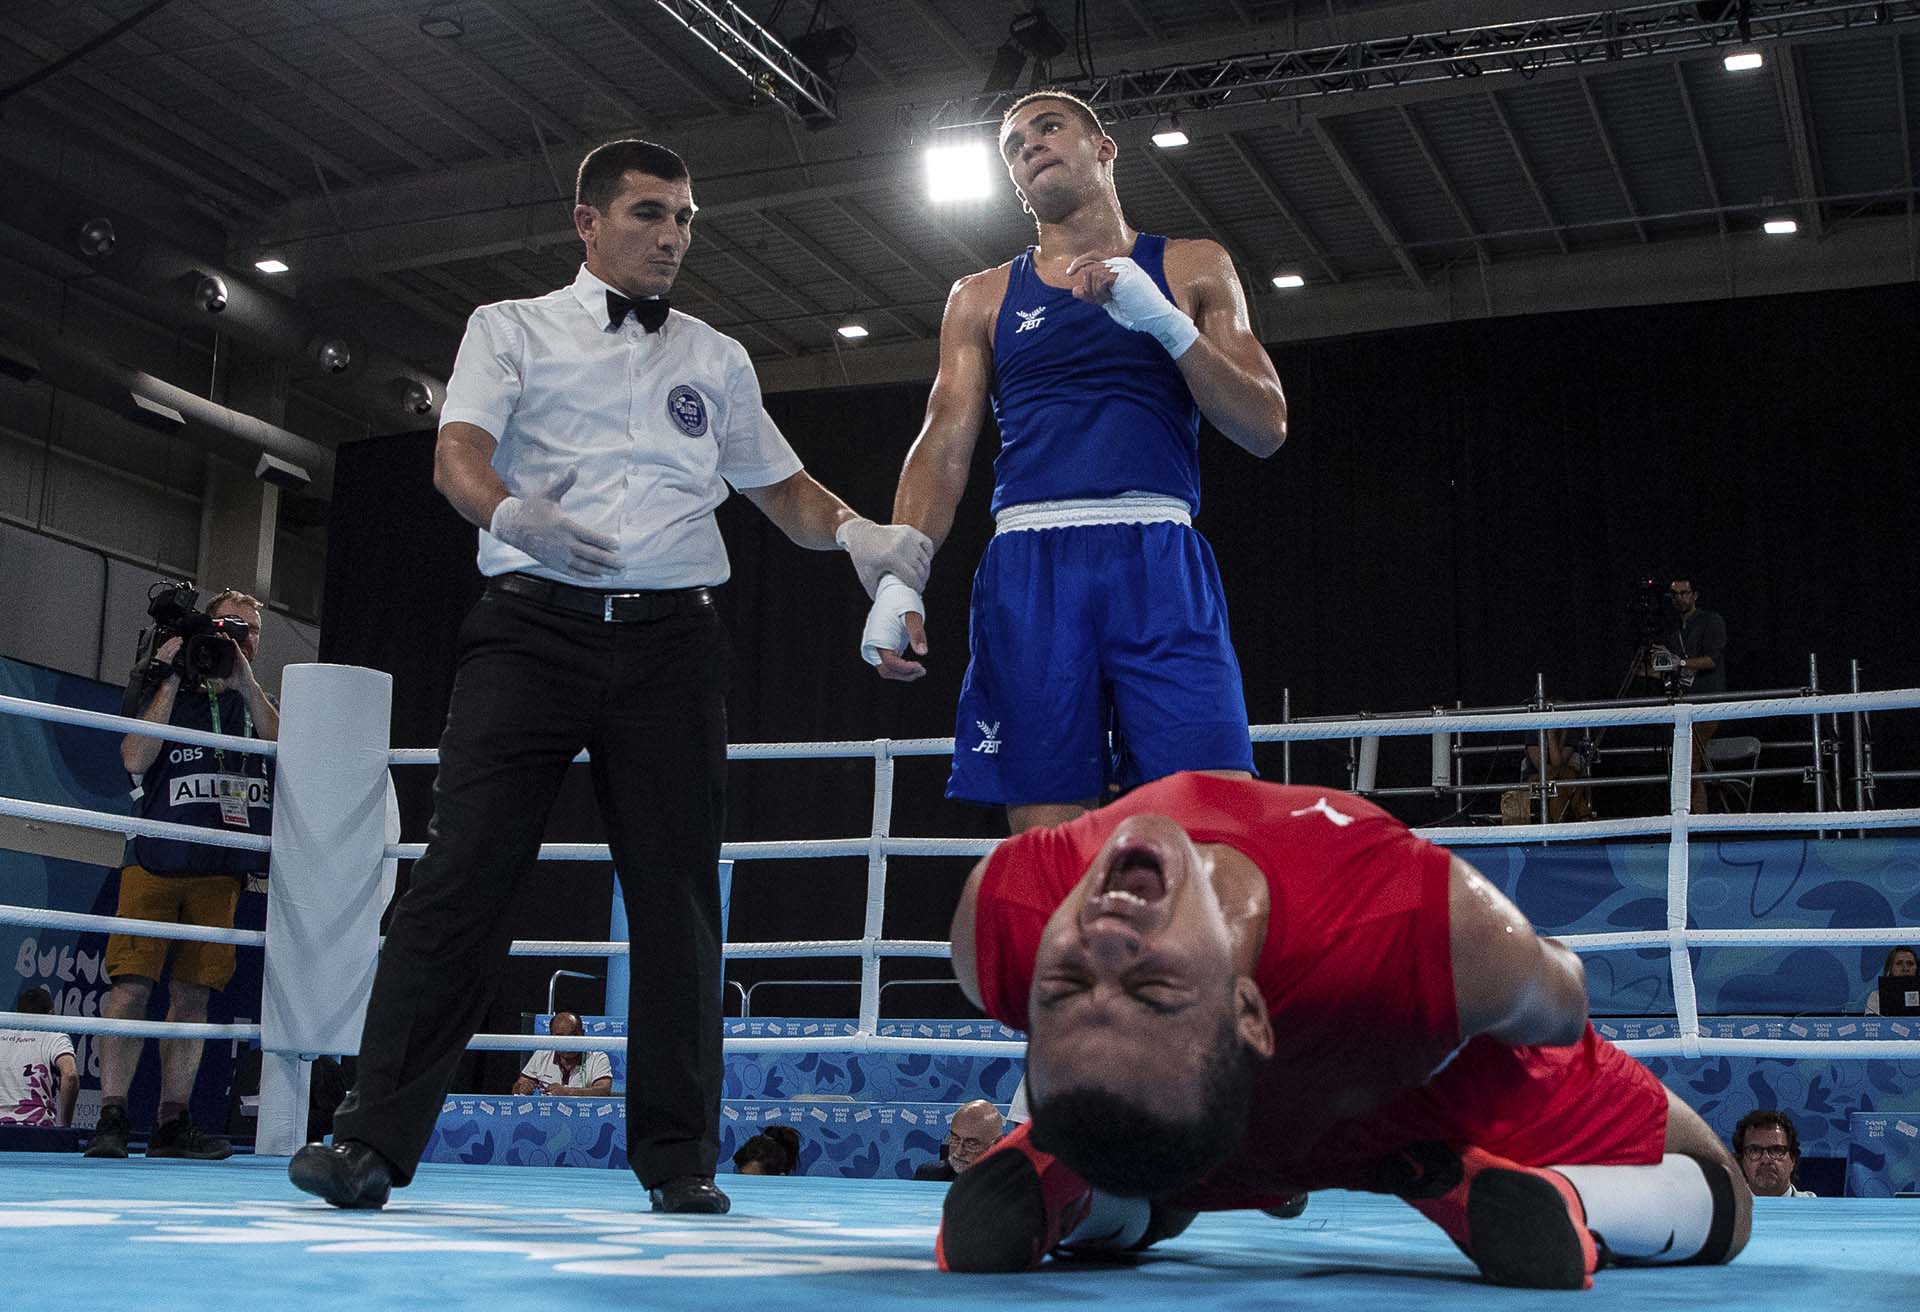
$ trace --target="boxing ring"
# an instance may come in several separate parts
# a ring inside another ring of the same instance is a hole
[[[68,1154],[0,1157],[0,1234],[19,1274],[0,1293],[0,1312],[58,1290],[100,1301],[118,1294],[152,1307],[204,1306],[210,1287],[286,1296],[305,1306],[398,1307],[551,1297],[557,1278],[571,1298],[665,1306],[817,1305],[822,1298],[953,1305],[980,1298],[1037,1305],[1289,1302],[1302,1306],[1411,1294],[1432,1306],[1532,1305],[1542,1295],[1487,1287],[1441,1233],[1395,1200],[1336,1192],[1316,1195],[1303,1218],[1281,1222],[1260,1214],[1212,1214],[1131,1268],[1058,1265],[1028,1277],[940,1277],[930,1261],[942,1187],[895,1180],[726,1177],[736,1208],[728,1218],[654,1217],[627,1172],[431,1165],[381,1213],[339,1213],[291,1189],[281,1160],[301,1139],[307,1082],[303,1057],[355,1046],[358,1010],[316,1012],[302,993],[317,950],[364,940],[368,951],[339,977],[370,981],[381,861],[418,857],[424,845],[391,842],[373,797],[385,794],[387,768],[433,765],[435,751],[388,748],[386,676],[334,666],[289,667],[280,742],[263,743],[0,696],[0,713],[119,734],[130,732],[278,757],[274,839],[189,828],[26,799],[0,798],[0,816],[266,851],[275,862],[266,931],[199,929],[23,906],[0,906],[0,925],[227,942],[268,952],[261,1024],[209,1025],[0,1013],[0,1027],[79,1033],[244,1040],[264,1046],[258,1156],[219,1163],[85,1161]],[[1689,812],[1692,705],[1256,726],[1255,742],[1667,724],[1673,744],[1669,815],[1563,824],[1419,829],[1447,846],[1666,837],[1666,927],[1563,937],[1575,951],[1665,950],[1675,1006],[1671,1034],[1620,1042],[1640,1057],[1753,1057],[1920,1060],[1920,1037],[1867,1040],[1717,1036],[1702,1026],[1691,949],[1732,946],[1886,946],[1920,937],[1915,925],[1832,929],[1700,929],[1689,924],[1690,839],[1707,834],[1920,828],[1920,809],[1694,816]],[[1888,1306],[1908,1292],[1920,1201],[1845,1198],[1758,1201],[1753,1244],[1731,1268],[1666,1268],[1603,1273],[1588,1301],[1729,1301],[1759,1307]],[[726,844],[722,859],[745,862],[864,856],[867,880],[862,934],[852,939],[725,944],[728,959],[838,957],[860,962],[860,1005],[852,1033],[801,1038],[729,1038],[728,1054],[790,1051],[1019,1057],[1017,1042],[917,1040],[880,1033],[880,964],[888,958],[948,956],[947,943],[881,938],[889,873],[894,859],[981,855],[992,841],[893,835],[894,762],[951,752],[950,739],[733,745],[730,760],[869,758],[874,766],[872,825],[864,836]],[[1712,704],[1711,720],[1920,709],[1920,689]],[[626,942],[532,940],[512,944],[515,955],[607,959],[627,953]],[[544,844],[542,859],[608,861],[606,845]],[[624,1050],[622,1037],[540,1038],[544,1048]],[[527,1051],[528,1035],[478,1034],[471,1048]],[[350,888],[315,888],[345,870]]]

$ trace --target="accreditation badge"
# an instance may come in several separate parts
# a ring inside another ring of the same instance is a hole
[[[243,776],[218,775],[216,785],[223,824],[240,828],[250,828],[248,809],[249,780]]]

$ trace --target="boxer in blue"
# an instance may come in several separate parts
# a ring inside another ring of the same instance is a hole
[[[901,473],[892,517],[942,543],[950,530],[989,404],[1002,434],[992,504],[997,531],[975,574],[968,664],[958,710],[949,797],[1007,806],[1013,831],[1073,819],[1115,783],[1124,788],[1185,769],[1252,773],[1245,705],[1215,558],[1190,521],[1199,508],[1198,435],[1201,416],[1256,458],[1274,454],[1287,437],[1287,404],[1273,364],[1249,328],[1245,296],[1229,257],[1219,243],[1139,234],[1126,223],[1112,177],[1117,148],[1090,107],[1068,94],[1048,90],[1021,98],[1003,119],[999,148],[1023,205],[1036,219],[1038,242],[1012,261],[956,282],[943,313],[939,367],[923,425]],[[922,598],[904,582],[888,579],[878,592],[861,646],[884,679],[919,679],[928,647]],[[1107,749],[1109,727],[1127,749],[1116,771]]]

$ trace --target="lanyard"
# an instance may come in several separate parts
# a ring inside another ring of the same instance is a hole
[[[206,689],[209,701],[212,731],[216,734],[222,733],[222,718],[218,696],[209,688]],[[252,738],[254,726],[249,707],[242,698],[243,725],[243,736]],[[215,748],[217,767],[222,774],[226,773],[225,748]],[[243,773],[245,769],[244,760],[245,753],[242,753],[243,763],[241,768]]]

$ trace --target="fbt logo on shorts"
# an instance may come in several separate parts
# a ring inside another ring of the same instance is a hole
[[[999,735],[1000,723],[996,722],[990,725],[984,721],[976,720],[975,722],[982,735],[982,740],[971,749],[974,753],[989,754],[997,754],[1001,746]]]

